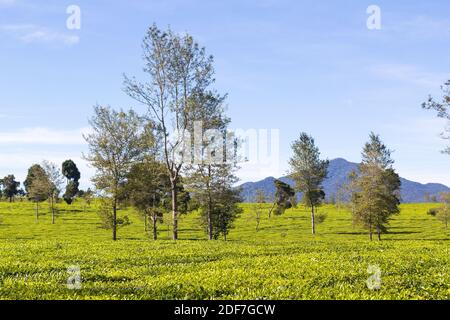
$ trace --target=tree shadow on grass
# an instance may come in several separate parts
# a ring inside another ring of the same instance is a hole
[[[60,213],[70,214],[71,213],[75,214],[79,213],[83,213],[86,211],[79,209],[64,209],[60,210]]]
[[[386,239],[382,239],[382,241],[449,241],[450,239],[450,238],[441,238],[433,239],[415,238],[411,239],[411,238],[406,239],[404,238],[388,238]]]
[[[396,235],[394,234],[415,234],[420,233],[422,232],[414,231],[391,231],[393,232],[382,233],[388,235],[392,234]]]
[[[330,234],[349,235],[368,235],[368,232],[364,232],[363,231],[359,232],[338,232],[330,233]],[[421,232],[413,231],[394,231],[392,232],[382,233],[382,235],[399,234],[414,234],[419,233]],[[376,232],[373,233],[376,234]]]

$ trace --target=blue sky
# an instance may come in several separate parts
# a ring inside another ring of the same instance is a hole
[[[437,96],[440,92],[439,86],[450,78],[450,3],[446,1],[293,1],[282,0],[200,1],[76,1],[0,0],[0,177],[13,172],[22,181],[30,164],[46,159],[57,162],[72,158],[81,166],[85,187],[93,171],[81,159],[81,153],[87,150],[81,135],[88,126],[87,121],[96,103],[145,111],[122,92],[123,74],[142,76],[141,41],[148,26],[155,22],[162,28],[169,26],[176,32],[189,32],[215,56],[216,89],[229,94],[228,111],[234,128],[280,129],[280,169],[274,170],[244,168],[240,173],[242,181],[255,180],[270,175],[279,176],[286,172],[291,143],[302,130],[314,136],[323,156],[330,158],[342,157],[355,162],[359,162],[361,149],[371,130],[379,133],[386,144],[394,151],[395,167],[402,177],[421,182],[438,182],[450,185],[450,156],[438,153],[447,143],[438,136],[446,124],[431,112],[422,110],[419,105],[431,94]],[[81,8],[81,30],[66,29],[66,8],[73,4]],[[373,4],[381,8],[381,30],[370,30],[366,27],[367,7]]]

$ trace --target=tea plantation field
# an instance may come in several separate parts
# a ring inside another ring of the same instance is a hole
[[[120,214],[127,214],[133,224],[118,230],[119,241],[113,242],[109,231],[101,229],[95,205],[85,208],[81,202],[70,206],[60,204],[56,224],[52,225],[47,207],[43,205],[41,218],[36,222],[33,203],[23,202],[10,203],[0,202],[0,299],[446,299],[450,299],[449,250],[449,233],[440,222],[425,213],[434,204],[406,204],[401,206],[401,213],[392,220],[389,233],[383,235],[383,242],[370,242],[365,231],[352,226],[350,212],[330,205],[319,208],[321,212],[326,212],[328,216],[324,223],[318,226],[316,236],[310,235],[309,213],[301,207],[287,211],[285,215],[271,218],[262,217],[259,230],[255,229],[256,221],[249,204],[242,204],[245,210],[226,240],[206,241],[196,213],[183,216],[180,221],[179,242],[169,240],[170,217],[160,226],[159,241],[150,240],[151,235],[144,232],[143,222],[132,209],[122,210]],[[67,286],[73,268],[80,270],[80,287]],[[366,282],[374,276],[374,270],[380,270],[380,285],[370,290]]]

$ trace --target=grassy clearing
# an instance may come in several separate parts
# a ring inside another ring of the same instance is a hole
[[[95,205],[84,211],[81,202],[69,207],[62,204],[55,225],[51,225],[51,218],[45,205],[39,223],[35,221],[33,203],[3,203],[0,207],[0,299],[400,299],[450,299],[449,254],[449,233],[440,222],[425,213],[433,204],[404,204],[401,213],[392,220],[389,234],[385,234],[381,243],[368,241],[368,236],[363,230],[352,226],[349,211],[326,205],[319,210],[328,214],[327,220],[318,227],[316,236],[310,235],[309,212],[303,208],[289,210],[282,216],[262,219],[259,232],[255,230],[256,222],[248,204],[243,204],[245,212],[236,222],[236,228],[230,232],[229,241],[206,241],[197,214],[184,215],[180,222],[180,240],[175,243],[169,239],[168,220],[160,226],[159,240],[154,243],[144,231],[142,222],[133,210],[123,210],[121,214],[128,214],[133,224],[119,230],[119,241],[110,241],[110,231],[101,229]],[[72,265],[80,266],[83,287],[79,290],[67,289],[67,268]],[[369,290],[365,283],[370,275],[367,270],[369,265],[377,265],[381,270],[381,289]]]

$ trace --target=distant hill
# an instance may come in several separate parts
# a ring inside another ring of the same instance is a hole
[[[423,184],[405,179],[401,177],[401,197],[403,203],[412,203],[425,202],[426,193],[432,196],[437,196],[442,192],[450,192],[450,188],[442,184],[433,183]],[[328,200],[334,195],[335,195],[340,186],[346,183],[350,172],[357,169],[358,165],[341,158],[330,160],[328,171],[328,177],[324,181],[323,186]],[[250,202],[254,201],[257,188],[258,189],[262,189],[268,198],[274,198],[275,188],[273,182],[276,178],[272,177],[268,177],[260,181],[244,183],[240,186],[242,190],[241,194],[245,202]],[[294,182],[289,177],[282,177],[279,179],[293,186]]]

